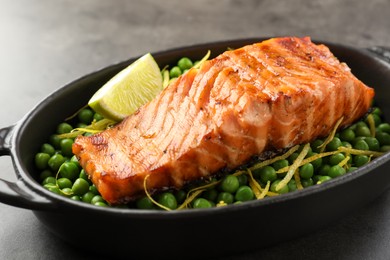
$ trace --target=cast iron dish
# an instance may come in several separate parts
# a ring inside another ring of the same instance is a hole
[[[21,120],[14,125],[0,129],[0,155],[11,155],[18,181],[11,183],[0,179],[0,202],[19,207],[31,209],[39,220],[52,232],[69,243],[97,252],[112,256],[126,257],[137,256],[166,258],[183,257],[204,257],[236,253],[272,245],[306,234],[326,225],[350,211],[371,201],[390,186],[390,154],[388,153],[353,172],[327,182],[284,195],[225,207],[197,210],[184,210],[171,212],[97,207],[86,203],[77,202],[55,194],[43,188],[37,180],[38,174],[34,168],[33,157],[40,147],[61,121],[85,105],[94,92],[119,71],[136,59],[131,59],[119,64],[113,65],[76,80],[48,96]],[[369,50],[357,49],[337,44],[325,43],[340,60],[345,62],[351,67],[354,74],[368,85],[375,88],[377,105],[383,110],[385,118],[390,119],[390,90],[390,62],[384,48],[373,48]],[[160,66],[173,63],[182,56],[187,56],[194,60],[203,57],[209,48],[213,56],[223,52],[228,47],[236,48],[265,39],[257,38],[213,43],[187,47],[153,54]],[[80,230],[90,235],[90,240],[80,236]],[[247,234],[258,234],[255,239],[246,240]],[[204,249],[198,251],[199,246]]]

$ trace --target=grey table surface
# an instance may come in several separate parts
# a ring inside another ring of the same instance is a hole
[[[84,1],[70,0],[20,0],[12,1],[0,0],[0,105],[0,128],[14,124],[47,95],[70,81],[107,65],[150,52],[154,52],[182,46],[215,41],[250,37],[293,36],[310,36],[315,39],[337,42],[362,48],[379,45],[390,46],[390,0],[355,1],[351,0],[315,0],[311,1],[297,0],[287,1],[257,0],[200,0],[194,1],[158,0],[130,1],[122,0],[106,1],[88,0]],[[355,210],[327,227],[303,237],[268,248],[223,258],[225,259],[390,259],[390,191],[387,191],[371,203]],[[35,217],[31,211],[0,204],[0,259],[99,259],[100,257],[72,248],[50,233]],[[10,157],[4,155],[0,160],[0,179],[16,181]]]

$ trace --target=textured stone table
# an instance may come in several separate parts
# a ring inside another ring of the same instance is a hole
[[[362,47],[381,45],[390,46],[390,0],[355,1],[335,0],[311,1],[295,0],[291,1],[219,0],[175,1],[171,0],[157,1],[133,1],[117,0],[113,1],[39,0],[26,0],[12,1],[0,0],[1,5],[0,14],[0,105],[0,127],[8,126],[18,121],[36,104],[50,93],[67,83],[85,74],[110,64],[135,56],[181,46],[214,41],[250,37],[296,35]],[[269,248],[236,256],[224,257],[227,259],[390,259],[390,190],[376,200],[323,229],[304,237]],[[0,259],[86,259],[91,255],[73,249],[49,233],[30,211],[0,204]],[[11,181],[15,180],[10,157],[0,157],[0,178]]]

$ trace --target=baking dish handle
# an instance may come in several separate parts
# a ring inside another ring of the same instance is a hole
[[[42,210],[53,209],[55,206],[53,202],[46,198],[41,196],[35,192],[29,187],[25,183],[25,182],[18,178],[17,182],[12,182],[4,180],[0,178],[0,202],[6,204],[17,207],[35,210]],[[10,155],[12,158],[12,144],[11,140],[16,124],[5,128],[0,128],[0,156],[6,155]]]
[[[367,50],[375,54],[380,58],[390,64],[390,47],[380,46],[373,46],[375,47],[371,47],[367,48]]]

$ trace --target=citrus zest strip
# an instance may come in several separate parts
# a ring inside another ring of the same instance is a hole
[[[369,125],[370,133],[372,137],[375,137],[376,130],[375,123],[374,119],[372,114],[370,114],[367,116],[367,120]]]
[[[165,70],[165,67],[163,71],[162,70],[163,82],[163,89],[167,87],[169,84],[170,79],[169,72],[168,70]]]
[[[269,193],[270,185],[270,181],[267,181],[267,183],[265,187],[258,198],[256,199],[262,199]]]
[[[79,113],[79,112],[88,107],[89,107],[88,104],[82,107],[73,114],[70,116],[66,118],[65,117],[65,121],[68,121],[76,117]]]
[[[198,69],[199,69],[202,64],[207,60],[209,59],[211,52],[209,49],[208,51],[204,57],[198,62],[200,63],[197,63],[197,64],[193,66],[193,68]]]
[[[319,152],[323,152],[325,149],[328,143],[329,144],[331,142],[334,137],[339,126],[343,120],[344,117],[341,117],[336,123],[334,127],[331,132],[322,144],[317,147],[322,149],[319,150],[321,151]]]
[[[188,196],[190,192],[188,194],[186,200],[176,209],[178,210],[185,209],[183,208],[188,208],[188,205],[198,196],[204,191],[207,189],[198,189],[194,191],[193,191],[191,195],[189,196]]]
[[[299,149],[299,145],[297,145],[291,148],[285,153],[279,156],[277,156],[273,158],[263,161],[254,165],[249,168],[250,170],[254,170],[259,169],[263,167],[271,164],[279,160],[285,159],[289,157],[292,154]]]
[[[303,189],[303,188],[300,177],[299,170],[297,170],[294,175],[294,179],[296,183],[297,189]]]
[[[70,133],[66,133],[58,135],[59,138],[74,138],[85,133],[96,133],[101,132],[105,130],[109,127],[115,124],[117,122],[107,119],[103,119],[98,121],[94,121],[89,125],[83,128],[77,128],[73,129]]]
[[[252,189],[257,199],[260,199],[261,197],[262,189],[258,182],[255,180],[250,169],[247,169],[247,173],[249,176],[249,185]]]
[[[149,174],[144,178],[143,185],[146,196],[151,200],[151,202],[159,207],[168,211],[171,211],[171,209],[161,204],[154,200],[150,194],[147,189],[147,184],[146,184],[148,177],[149,179],[150,174]]]
[[[276,186],[276,191],[278,191],[282,189],[282,188],[286,186],[293,176],[295,172],[298,168],[306,155],[308,153],[310,146],[310,145],[308,142],[303,148],[301,152],[298,156],[294,162],[291,166],[286,175]]]
[[[346,156],[340,163],[337,164],[341,167],[347,166],[348,161],[350,160],[350,156]]]
[[[374,157],[378,157],[384,154],[383,152],[379,152],[368,150],[360,150],[351,148],[343,147],[342,146],[337,149],[342,152],[346,152],[350,154],[357,155],[365,155]]]

